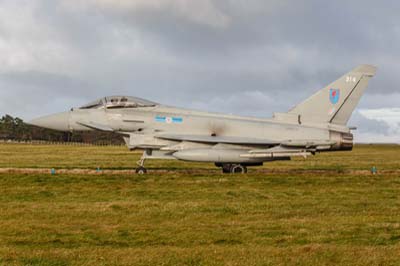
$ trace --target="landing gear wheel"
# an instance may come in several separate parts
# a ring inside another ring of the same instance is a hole
[[[136,168],[136,173],[140,175],[143,175],[147,173],[147,169],[143,167],[140,167]]]
[[[236,174],[236,173],[240,174],[244,174],[247,173],[247,167],[242,165],[232,165],[230,171],[232,174]]]
[[[224,174],[229,173],[231,173],[231,165],[229,164],[226,164],[222,165],[222,171]]]

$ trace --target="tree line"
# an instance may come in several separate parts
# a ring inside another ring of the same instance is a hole
[[[112,144],[119,145],[124,143],[121,135],[110,132],[91,131],[83,132],[61,132],[49,129],[42,128],[24,123],[22,119],[8,115],[5,115],[0,118],[0,139],[18,141],[27,141],[38,140],[54,142],[76,142],[96,144]]]

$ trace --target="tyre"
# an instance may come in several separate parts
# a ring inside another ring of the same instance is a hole
[[[222,172],[225,173],[231,173],[231,171],[232,165],[230,164],[226,164],[222,165]]]
[[[140,175],[146,174],[147,173],[147,169],[143,167],[139,167],[136,169],[136,173]]]
[[[231,171],[229,171],[233,174],[243,174],[247,173],[247,170],[246,166],[240,165],[232,165],[231,167]]]

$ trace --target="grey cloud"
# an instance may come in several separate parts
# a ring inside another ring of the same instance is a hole
[[[0,74],[0,79],[11,87],[14,86],[25,86],[33,88],[53,88],[55,92],[61,93],[65,91],[71,90],[71,93],[77,93],[76,89],[80,88],[84,89],[90,86],[85,81],[81,81],[75,78],[73,78],[63,75],[51,73],[32,71],[25,71],[21,72],[9,72]]]
[[[111,7],[96,4],[97,0],[79,1],[34,0],[20,8],[28,10],[32,17],[25,23],[29,30],[0,24],[0,62],[18,62],[8,67],[0,64],[0,113],[16,113],[24,117],[30,117],[47,112],[59,111],[104,95],[117,94],[135,95],[168,104],[241,114],[260,116],[268,116],[274,111],[285,111],[331,81],[361,63],[370,63],[378,65],[379,69],[360,105],[364,108],[398,107],[400,93],[398,88],[400,67],[399,59],[400,33],[399,1],[387,1],[383,4],[375,1],[295,1],[227,0],[209,1],[212,8],[211,15],[217,22],[213,24],[189,17],[191,10],[180,10],[189,14],[178,13],[168,5],[148,6],[144,8]],[[355,115],[354,124],[360,124],[361,130],[383,134],[386,129],[380,124]],[[9,16],[23,25],[24,19],[14,10],[9,10]],[[9,8],[10,0],[0,2],[0,8]],[[7,99],[30,95],[14,103]],[[24,55],[30,60],[15,60]],[[223,23],[218,24],[218,15],[222,17]],[[9,48],[6,53],[1,43]],[[35,34],[28,34],[33,27]],[[52,50],[46,51],[48,45]]]
[[[353,115],[350,121],[351,126],[352,125],[357,125],[357,131],[360,133],[364,133],[377,134],[387,136],[391,135],[390,134],[390,128],[388,124],[382,121],[378,121],[373,119],[370,119],[364,116],[358,112],[356,110]]]

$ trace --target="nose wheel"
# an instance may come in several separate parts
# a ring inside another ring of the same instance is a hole
[[[136,168],[135,172],[140,175],[143,175],[147,173],[147,169],[145,167],[141,166],[137,167],[139,168]]]

